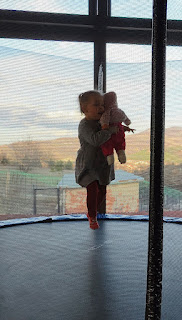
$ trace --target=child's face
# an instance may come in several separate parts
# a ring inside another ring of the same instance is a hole
[[[85,107],[84,113],[87,120],[100,120],[101,117],[104,111],[104,106],[103,97],[100,95],[92,95],[89,100],[86,106]]]

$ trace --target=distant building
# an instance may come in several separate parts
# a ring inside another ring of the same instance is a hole
[[[144,180],[143,178],[127,172],[122,170],[115,170],[115,179],[107,188],[107,199],[106,203],[107,213],[123,213],[121,214],[130,213],[139,213],[139,182]],[[64,175],[59,183],[60,191],[60,201],[61,211],[63,214],[82,213],[87,213],[86,200],[86,189],[79,186],[75,181],[75,176],[74,172],[64,174]]]

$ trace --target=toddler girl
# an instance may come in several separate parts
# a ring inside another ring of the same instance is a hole
[[[115,178],[113,165],[108,165],[106,157],[103,154],[100,146],[110,138],[112,133],[116,133],[118,131],[117,127],[109,127],[108,129],[102,130],[99,121],[104,111],[103,96],[97,91],[91,90],[93,91],[88,91],[79,95],[80,110],[85,116],[80,122],[78,129],[78,135],[80,142],[80,149],[78,150],[75,171],[76,182],[83,187],[86,187],[87,191],[87,204],[88,212],[87,216],[90,224],[90,229],[98,229],[99,227],[97,220],[97,211],[105,199],[106,193],[106,186]]]

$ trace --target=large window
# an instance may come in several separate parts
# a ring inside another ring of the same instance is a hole
[[[107,44],[107,91],[114,90],[117,92],[119,105],[120,107],[125,109],[127,114],[129,114],[132,119],[132,124],[135,128],[137,133],[146,130],[150,128],[151,97],[151,46],[134,45],[120,44]]]
[[[78,125],[83,116],[79,111],[78,95],[97,86],[98,73],[103,65],[103,83],[107,91],[115,91],[117,95],[118,105],[132,121],[130,126],[135,132],[126,132],[126,164],[120,164],[115,153],[115,179],[107,186],[106,213],[123,215],[127,220],[147,220],[149,212],[151,111],[152,71],[151,25],[153,12],[153,0],[4,0],[0,0],[0,28],[1,32],[0,45],[0,220],[28,217],[28,222],[37,221],[36,217],[42,216],[73,215],[82,220],[81,212],[86,217],[86,189],[78,185],[75,180],[75,161],[80,144],[78,137]],[[50,283],[53,293],[52,298],[57,305],[61,300],[58,293],[54,298],[54,292],[63,293],[62,301],[73,315],[75,314],[74,305],[80,298],[80,291],[76,298],[70,294],[72,288],[68,286],[67,279],[62,276],[60,283],[52,281],[65,270],[56,262],[57,256],[67,255],[71,262],[75,251],[76,263],[72,269],[69,263],[65,266],[69,277],[80,271],[79,284],[84,290],[84,314],[92,316],[91,310],[102,313],[103,317],[123,318],[128,320],[127,309],[132,319],[144,319],[147,261],[147,228],[138,228],[136,221],[132,226],[118,222],[121,238],[112,237],[115,226],[110,220],[109,225],[103,221],[99,232],[89,232],[89,223],[83,231],[75,224],[67,230],[69,241],[65,239],[61,232],[65,227],[64,223],[58,226],[59,235],[51,236],[51,231],[58,227],[51,224],[44,225],[38,237],[41,246],[37,246],[31,226],[24,227],[20,237],[19,228],[13,228],[9,239],[9,231],[4,230],[2,240],[2,250],[9,252],[2,260],[9,263],[7,269],[5,263],[1,269],[3,273],[3,297],[9,304],[3,303],[2,315],[6,308],[13,317],[15,312],[13,300],[15,293],[19,300],[25,295],[24,303],[31,300],[30,308],[33,315],[41,314],[42,318],[64,318],[62,308],[56,309],[50,299]],[[181,0],[167,0],[167,19],[180,21],[168,21],[168,45],[174,45],[167,48],[166,83],[164,185],[164,203],[152,200],[149,240],[149,252],[147,302],[160,301],[161,275],[162,216],[158,216],[164,208],[164,220],[168,217],[182,218],[182,185],[181,181],[182,161],[182,48],[175,45],[182,46],[182,11]],[[181,269],[181,245],[177,225],[164,224],[162,319],[179,319],[182,312],[180,302],[181,292],[170,284],[180,283]],[[35,273],[38,284],[37,289],[43,292],[41,303],[32,299],[34,292],[25,288],[27,282],[29,285]],[[151,191],[161,197],[162,178],[160,174],[158,184],[155,179]],[[158,313],[155,317],[160,317],[160,304],[147,303],[147,308]],[[117,273],[113,272],[113,263],[117,258],[116,271],[121,270],[122,276],[118,282]],[[158,167],[163,168],[163,163],[152,161],[156,176],[158,172]],[[116,309],[119,300],[116,287],[119,282],[121,294],[120,308]],[[159,138],[164,128],[156,128],[156,142],[160,144]],[[141,237],[137,248],[135,239],[144,234],[144,251],[140,245],[143,241]],[[76,248],[76,240],[90,245],[80,249]],[[118,259],[118,243],[122,243],[121,250],[122,259]],[[15,292],[10,287],[11,275],[15,281]],[[25,231],[30,227],[30,245]],[[68,301],[62,284],[68,287]],[[97,286],[93,286],[92,276],[96,276]],[[47,246],[51,251],[51,260],[47,253]],[[105,212],[105,202],[102,206],[101,214]],[[151,264],[158,274],[152,274]],[[46,273],[48,282],[44,282],[45,277],[39,278]],[[156,243],[152,244],[153,230]],[[43,258],[39,260],[38,247]],[[34,265],[39,267],[36,274],[34,271]],[[113,310],[117,310],[116,317],[112,316]],[[82,281],[85,273],[88,282]],[[138,280],[142,285],[142,291],[138,285]],[[143,278],[138,272],[141,267]],[[181,223],[177,218],[171,221]],[[22,253],[22,248],[27,248],[26,252]],[[20,278],[16,271],[21,270]],[[27,310],[23,304],[21,310]],[[40,228],[35,228],[37,235]],[[49,305],[46,310],[45,301]],[[95,304],[94,296],[99,305]],[[8,290],[9,296],[4,296]],[[45,219],[49,223],[52,219]],[[116,257],[112,254],[116,251]]]
[[[1,183],[0,190],[0,214],[33,214],[33,187],[57,187],[62,175],[62,169],[73,169],[76,153],[79,146],[77,135],[78,124],[81,118],[78,102],[78,94],[93,87],[93,43],[84,43],[62,42],[7,39],[0,39],[0,67],[1,71],[0,106],[1,111],[0,128],[1,139],[0,152],[0,167]],[[54,198],[50,199],[51,211],[56,213],[56,191],[54,191]],[[50,206],[45,205],[43,200],[44,210],[50,211]]]
[[[60,14],[59,26],[46,19],[46,12],[88,14],[89,3],[92,14],[95,12],[94,2],[80,1],[21,1],[0,1],[0,8],[10,10],[37,11],[37,18],[42,16],[38,12],[45,12],[45,22],[39,19],[34,23],[32,14],[29,23],[25,22],[27,14],[14,12],[13,17],[7,12],[6,21],[2,21],[4,36],[9,38],[0,39],[0,66],[1,70],[0,103],[1,112],[0,125],[1,142],[0,147],[0,173],[1,177],[0,194],[0,214],[7,214],[12,213],[12,207],[14,214],[69,213],[85,212],[85,196],[81,189],[77,190],[79,197],[77,201],[80,206],[73,208],[72,203],[77,197],[74,192],[79,186],[75,183],[74,168],[79,143],[77,135],[78,125],[81,118],[78,102],[78,93],[93,89],[97,76],[97,68],[100,62],[105,60],[104,46],[102,42],[96,41],[94,50],[94,39],[97,40],[95,31],[101,21],[100,17],[91,17],[85,23],[85,18],[77,16],[73,23],[69,22]],[[107,212],[118,213],[143,213],[148,214],[149,208],[150,129],[151,113],[151,92],[152,50],[151,45],[142,45],[143,38],[150,36],[150,31],[146,22],[146,33],[139,32],[136,25],[136,33],[126,25],[126,29],[117,25],[116,29],[109,25],[107,30],[100,28],[97,36],[102,40],[102,31],[106,41],[106,89],[117,93],[119,107],[124,110],[132,122],[131,128],[136,129],[135,133],[126,133],[126,146],[127,164],[121,165],[117,160],[117,155],[115,155],[115,169],[117,170],[115,182],[109,186]],[[180,47],[167,47],[166,79],[165,152],[165,215],[180,215],[182,191],[181,182],[179,178],[181,173],[181,104],[182,100],[181,89],[182,51]],[[153,1],[143,0],[139,3],[133,0],[126,3],[116,0],[111,0],[111,16],[137,18],[152,18],[152,9]],[[168,0],[168,19],[180,19],[181,6],[177,0],[173,1]],[[136,40],[139,44],[115,44],[107,43],[108,38],[112,32],[118,41],[125,38],[125,42]],[[98,14],[105,12],[105,8],[101,0],[98,7]],[[17,38],[28,38],[50,39],[48,40],[18,39]],[[93,42],[73,42],[73,39]],[[58,194],[56,189],[59,185],[62,193]],[[53,188],[55,190],[49,191],[39,189]],[[67,188],[74,189],[67,193]],[[109,20],[114,23],[115,19],[108,19]],[[55,195],[49,198],[51,192]],[[60,41],[62,39],[70,41]],[[136,21],[131,19],[132,23]]]
[[[151,72],[152,68],[151,61],[151,46],[116,44],[107,44],[107,91],[114,90],[117,94],[119,107],[124,110],[132,122],[131,127],[136,129],[135,134],[126,134],[126,145],[127,163],[122,168],[128,172],[131,172],[143,177],[144,181],[140,183],[140,210],[148,212],[149,200],[148,196],[149,192],[149,178],[150,156],[150,131],[151,97]],[[182,71],[182,49],[179,47],[167,47],[166,80],[166,107],[165,124],[166,128],[165,133],[165,195],[164,214],[169,215],[177,215],[181,213],[182,190],[181,179],[179,178],[181,174],[181,153],[182,147],[181,138],[182,130],[181,126],[182,114],[182,96],[181,92],[182,84],[181,69]],[[121,169],[121,165],[116,161],[116,167]]]

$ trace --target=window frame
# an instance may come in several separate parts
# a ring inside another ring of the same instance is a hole
[[[94,41],[99,38],[104,39],[106,43],[112,43],[151,44],[152,24],[152,19],[132,18],[112,17],[106,14],[105,15],[98,12],[98,15],[94,14],[94,11],[88,15],[68,14],[54,13],[34,12],[10,10],[4,10],[0,9],[0,20],[1,38],[21,38],[26,39],[49,40],[78,41]],[[168,20],[167,31],[167,45],[182,46],[182,41],[181,33],[182,31],[182,20]]]
[[[111,0],[88,0],[88,15],[87,15],[52,13],[12,10],[0,10],[0,22],[1,38],[10,38],[23,39],[42,40],[65,41],[88,42],[94,42],[94,88],[98,89],[98,74],[100,65],[102,64],[103,70],[103,90],[106,91],[106,44],[109,43],[132,44],[145,45],[151,45],[152,41],[152,19],[113,17],[111,15]],[[182,39],[181,35],[182,31],[182,20],[168,20],[167,25],[167,45],[174,46],[182,46]]]

